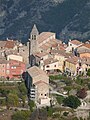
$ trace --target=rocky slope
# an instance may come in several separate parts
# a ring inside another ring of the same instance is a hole
[[[53,31],[57,33],[59,37],[66,41],[71,38],[80,38],[83,40],[89,38],[90,22],[90,15],[89,17],[90,11],[90,0],[0,0],[0,39],[6,39],[7,37],[16,39],[20,39],[24,42],[28,39],[30,31],[34,23],[36,23],[40,32],[45,31]]]

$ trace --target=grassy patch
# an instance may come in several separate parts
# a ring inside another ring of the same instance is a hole
[[[66,79],[66,76],[60,75],[51,75],[49,76],[50,80],[57,80]]]
[[[60,95],[56,95],[57,102],[60,104],[62,104],[64,99],[64,97]]]

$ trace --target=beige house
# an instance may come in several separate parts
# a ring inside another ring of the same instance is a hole
[[[58,60],[58,69],[62,72],[64,72],[65,62],[65,60],[71,56],[75,56],[71,53],[66,53],[65,50],[52,50],[51,52],[51,56],[52,55],[54,59]]]
[[[77,48],[77,53],[79,54],[86,53],[90,53],[90,44],[85,44],[87,43],[83,44],[78,47]]]
[[[26,78],[28,78],[26,80],[28,84],[27,86],[30,86],[28,87],[30,94],[30,99],[35,100],[37,106],[37,104],[47,105],[50,105],[49,90],[49,78],[44,71],[39,68],[35,66],[32,67],[28,69],[27,68],[27,73],[28,73]]]
[[[58,60],[51,58],[49,58],[45,60],[41,60],[40,68],[48,73],[53,73],[58,71],[59,69],[58,64]]]
[[[19,56],[20,54],[23,58],[23,60],[27,65],[29,62],[29,44],[28,42],[26,47],[26,45],[23,45],[19,47],[19,52],[18,50]]]

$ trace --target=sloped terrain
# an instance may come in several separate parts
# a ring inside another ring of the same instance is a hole
[[[66,41],[71,38],[80,38],[83,40],[87,39],[89,37],[90,23],[90,4],[90,0],[0,0],[0,39],[6,39],[7,37],[13,39],[19,39],[23,42],[27,41],[29,34],[34,23],[36,23],[38,28],[40,32],[45,31],[51,31],[56,32],[59,37]]]

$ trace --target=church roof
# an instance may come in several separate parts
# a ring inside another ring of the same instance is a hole
[[[36,25],[35,23],[32,29],[31,34],[39,35],[37,34],[39,34],[38,30],[36,26]]]

